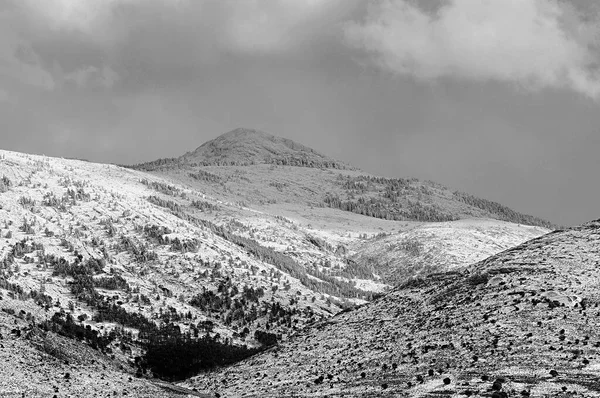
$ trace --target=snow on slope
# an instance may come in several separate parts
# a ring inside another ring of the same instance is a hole
[[[210,229],[182,220],[167,210],[148,202],[148,196],[157,196],[184,205],[194,200],[201,200],[224,207],[222,203],[200,193],[147,174],[114,166],[0,151],[0,176],[5,176],[13,183],[8,191],[0,194],[0,234],[2,238],[0,248],[0,259],[5,258],[17,243],[24,239],[44,245],[43,254],[51,254],[71,260],[75,258],[75,251],[85,257],[105,258],[109,261],[103,276],[119,275],[127,281],[131,288],[131,292],[119,291],[114,293],[127,311],[139,312],[149,317],[156,317],[159,310],[174,308],[180,313],[191,312],[196,322],[208,319],[219,325],[223,314],[207,314],[190,305],[189,300],[204,288],[216,290],[219,281],[229,278],[240,290],[244,285],[264,289],[263,302],[269,303],[271,298],[287,306],[291,298],[298,299],[300,305],[312,307],[318,315],[335,311],[335,307],[329,308],[324,297],[303,286],[296,278],[283,274],[275,266],[261,261],[236,245],[214,234]],[[75,303],[74,316],[85,314],[92,316],[93,310],[76,301],[69,291],[68,280],[57,277],[42,263],[40,250],[19,258],[6,270],[10,276],[8,280],[29,289],[43,289],[66,310],[70,301]],[[168,228],[171,241],[177,238],[183,241],[197,240],[197,249],[187,252],[175,251],[169,245],[155,243],[144,234],[143,227],[152,225]],[[117,248],[124,236],[157,254],[157,260],[140,262],[129,252]],[[171,185],[176,191],[176,196],[162,195],[141,182],[145,180]],[[232,336],[232,328],[216,329],[223,336]],[[133,296],[151,297],[151,303],[143,304]],[[50,197],[58,199],[59,205],[45,205]],[[23,231],[24,224],[31,225],[31,231]],[[75,193],[76,199],[67,196],[69,191]],[[115,231],[108,234],[109,223]],[[273,294],[272,286],[279,286]]]
[[[584,225],[550,233],[464,268],[415,280],[398,287],[384,297],[359,308],[341,313],[315,326],[278,347],[227,368],[193,378],[184,384],[224,396],[251,397],[297,396],[302,397],[458,397],[471,396],[494,397],[600,397],[600,346],[599,297],[600,220]]]
[[[19,299],[13,309],[32,313],[39,319],[50,318],[54,312],[70,313],[82,325],[105,331],[118,328],[115,323],[94,321],[95,309],[76,298],[72,291],[71,278],[55,273],[46,260],[50,254],[73,261],[76,257],[106,259],[106,265],[94,278],[124,278],[128,288],[98,288],[104,299],[131,313],[138,313],[157,321],[172,312],[191,316],[177,321],[184,332],[207,320],[214,323],[213,333],[240,343],[256,345],[252,332],[271,322],[270,332],[280,334],[283,341],[309,325],[339,311],[339,300],[346,297],[358,304],[355,288],[377,292],[387,290],[396,278],[422,272],[423,263],[435,261],[439,267],[454,267],[470,258],[499,251],[545,231],[492,220],[429,224],[381,220],[333,209],[304,207],[303,202],[250,207],[240,203],[231,203],[214,188],[206,195],[201,184],[189,185],[183,181],[109,165],[0,151],[0,178],[5,177],[8,184],[0,183],[0,282],[18,283],[26,294],[19,294],[0,288],[3,296]],[[263,290],[264,294],[256,304],[259,315],[247,324],[242,320],[226,320],[234,311],[225,308],[207,311],[191,304],[191,299],[199,293],[210,291],[239,300],[244,286]],[[413,258],[407,256],[397,265],[409,271],[392,270],[395,258],[402,255],[394,245],[415,238],[421,240],[426,256]],[[261,252],[254,254],[220,235],[210,226],[193,220],[207,221],[236,236],[244,238],[259,245]],[[379,255],[386,262],[389,275],[368,264],[353,271],[349,258],[377,260]],[[273,302],[294,313],[292,322],[269,321]],[[52,299],[46,312],[25,298],[32,291],[43,292]],[[264,258],[267,249],[285,256],[296,275]],[[322,293],[318,283],[330,286],[326,278],[357,285]],[[165,228],[159,240],[147,232],[148,227]],[[184,249],[175,245],[176,240],[194,246]],[[125,363],[132,360],[131,354],[119,353]],[[252,331],[245,336],[239,333],[246,325]],[[392,234],[383,238],[376,237],[381,232]],[[226,293],[218,292],[219,286],[226,286]]]
[[[377,274],[389,283],[402,282],[408,277],[420,276],[430,272],[446,271],[471,264],[551,231],[541,227],[521,225],[491,219],[469,219],[449,222],[421,224],[396,233],[387,234],[353,245],[352,249],[356,254],[353,258],[356,262],[371,264]]]

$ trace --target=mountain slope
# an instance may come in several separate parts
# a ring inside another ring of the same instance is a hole
[[[283,138],[253,129],[237,128],[203,144],[195,150],[175,159],[165,159],[137,165],[136,168],[147,171],[175,165],[205,166],[216,165],[226,166],[239,165],[272,164],[311,167],[345,169],[350,167],[326,156],[310,148],[289,139]]]
[[[204,390],[218,392],[224,396],[269,397],[281,396],[324,397],[328,396],[369,397],[405,396],[416,397],[481,395],[497,397],[516,396],[600,396],[600,354],[598,266],[600,251],[600,220],[577,227],[544,235],[465,268],[406,283],[379,300],[321,322],[278,347],[219,372],[194,378],[189,384]]]
[[[352,168],[293,141],[251,129],[236,129],[204,144],[195,150],[178,158],[158,160],[130,167],[139,170],[150,171],[159,176],[178,179],[183,184],[193,186],[225,200],[256,205],[274,204],[285,205],[290,203],[334,208],[381,219],[400,221],[440,222],[469,218],[489,218],[553,229],[555,225],[539,218],[519,213],[503,205],[467,194],[453,191],[437,183],[410,178],[386,178],[374,176]]]
[[[4,297],[0,302],[3,309],[0,313],[0,361],[3,365],[0,369],[0,392],[3,396],[26,397],[51,397],[56,396],[89,397],[124,396],[165,398],[182,396],[178,393],[167,384],[158,385],[149,380],[132,377],[132,371],[127,364],[114,362],[107,356],[79,342],[58,335],[52,332],[46,332],[32,325],[20,311],[30,310],[36,312],[35,308],[23,306],[23,302],[17,301]],[[16,311],[16,315],[11,315],[11,311]],[[196,394],[190,389],[189,393]]]
[[[427,223],[401,231],[380,235],[356,244],[353,248],[356,255],[349,257],[356,263],[371,267],[376,274],[392,285],[403,282],[408,278],[426,275],[430,273],[447,271],[474,263],[511,247],[549,232],[545,228],[520,225],[488,219],[470,219],[440,223]]]
[[[435,214],[422,209],[442,209],[454,217],[474,211],[481,217],[488,213],[463,201],[454,201],[452,192],[431,182],[371,178],[356,170],[327,168],[329,163],[297,163],[303,167],[272,164],[237,166],[198,166],[190,163],[167,166],[148,172],[109,165],[0,151],[0,294],[13,301],[10,308],[0,301],[0,309],[12,309],[28,322],[28,328],[77,340],[72,349],[76,356],[92,347],[98,353],[114,356],[114,362],[145,378],[157,376],[176,380],[218,365],[222,366],[282,341],[346,308],[362,304],[389,290],[392,284],[433,271],[429,263],[435,258],[436,270],[447,270],[488,253],[496,253],[547,231],[542,228],[532,228],[494,220],[456,221],[441,223],[393,219],[323,203],[330,190],[349,197],[360,195],[384,198],[387,204],[411,203],[412,214]],[[389,244],[403,250],[417,239],[424,252],[403,257],[404,261],[394,263],[385,251]],[[278,152],[281,144],[294,153],[311,154],[310,150],[275,140]],[[256,133],[243,133],[256,141],[263,147],[269,138]],[[347,184],[350,178],[368,182],[365,189]],[[390,198],[379,193],[391,184],[394,189]],[[380,203],[368,200],[376,208]]]

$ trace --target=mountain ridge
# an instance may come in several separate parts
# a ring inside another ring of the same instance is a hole
[[[318,325],[330,316],[384,294],[395,283],[431,272],[464,267],[470,260],[514,246],[547,230],[494,220],[466,220],[438,223],[370,216],[320,202],[321,194],[333,191],[342,200],[368,204],[367,211],[401,211],[407,202],[413,210],[447,209],[443,216],[474,213],[481,218],[487,213],[453,199],[453,192],[433,183],[425,185],[414,179],[382,179],[365,175],[356,170],[262,164],[243,166],[188,166],[148,172],[95,163],[0,151],[0,240],[0,292],[3,297],[0,308],[30,321],[31,327],[75,339],[82,335],[84,343],[113,356],[138,375],[177,378],[186,377],[205,366],[225,365],[274,344],[284,342],[309,325]],[[386,257],[375,258],[376,267],[361,260],[361,252],[373,257],[370,247],[383,252],[389,243],[402,252],[405,262],[385,265]],[[190,353],[200,350],[202,358],[213,358],[206,365],[198,364]],[[227,354],[225,362],[210,356],[205,347]],[[394,279],[379,266],[402,269]],[[421,251],[414,241],[428,240]],[[172,362],[174,349],[180,356]],[[435,261],[435,270],[425,267]]]
[[[219,183],[221,195],[224,187],[232,184],[231,190],[239,192],[237,200],[249,203],[269,203],[286,192],[291,193],[282,200],[288,202],[297,201],[301,198],[312,205],[330,207],[378,218],[400,221],[431,221],[442,222],[474,217],[481,218],[490,218],[553,229],[560,226],[541,218],[520,213],[493,201],[450,189],[438,183],[410,178],[387,178],[374,176],[319,153],[313,149],[288,139],[252,129],[238,128],[206,142],[197,148],[177,158],[161,159],[128,167],[161,175],[182,176],[181,181],[190,184],[190,177],[201,183],[197,186],[203,189],[212,188],[204,182]],[[322,185],[322,180],[327,175],[314,172],[310,170],[323,170],[338,173],[337,177]],[[294,192],[290,190],[292,184],[298,185]],[[301,197],[301,192],[315,192]]]
[[[132,166],[131,167],[141,170],[150,171],[162,168],[185,165],[193,167],[198,166],[238,166],[262,164],[271,164],[321,168],[350,169],[350,166],[326,156],[311,148],[287,138],[277,136],[259,130],[246,128],[236,128],[202,144],[194,150],[186,153],[178,158],[161,159]]]
[[[548,233],[459,270],[434,274],[406,282],[375,301],[339,314],[316,327],[305,330],[273,351],[263,353],[225,369],[191,379],[186,385],[226,395],[252,397],[265,396],[376,397],[483,396],[500,397],[517,396],[600,397],[600,333],[598,329],[598,259],[600,243],[600,222],[596,220],[582,225]]]

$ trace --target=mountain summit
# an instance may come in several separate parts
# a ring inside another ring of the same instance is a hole
[[[348,165],[328,157],[308,147],[289,139],[280,137],[254,129],[242,128],[237,128],[203,144],[193,151],[187,153],[179,158],[161,159],[135,166],[136,168],[148,171],[174,165],[203,166],[242,166],[262,164],[272,164],[308,167],[344,169],[352,169]]]
[[[488,218],[552,229],[557,226],[547,221],[514,211],[501,204],[450,189],[431,181],[420,181],[415,178],[387,178],[370,175],[356,168],[331,158],[297,142],[253,129],[239,128],[224,134],[177,158],[161,159],[129,167],[137,170],[159,173],[162,177],[175,178],[207,194],[217,196],[224,200],[251,204],[298,203],[338,209],[376,218],[399,221],[439,222],[478,218]],[[265,165],[293,166],[280,168],[277,172]],[[326,169],[337,169],[336,173],[322,173]]]
[[[345,165],[318,152],[313,149],[288,139],[280,137],[257,130],[242,128],[237,128],[203,144],[194,151],[186,154],[182,158],[188,163],[196,163],[204,165],[227,165],[270,164],[334,168],[348,168]]]

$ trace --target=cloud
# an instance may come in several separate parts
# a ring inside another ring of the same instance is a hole
[[[111,88],[119,79],[119,75],[111,68],[105,65],[100,68],[89,65],[79,69],[63,76],[65,81],[74,83],[79,88]]]
[[[6,103],[12,102],[11,98],[7,90],[0,88],[0,102],[8,102]]]
[[[307,57],[320,51],[321,43],[334,37],[342,21],[361,0],[87,0],[0,0],[0,69],[13,80],[44,89],[57,89],[77,87],[81,90],[90,88],[137,89],[144,86],[156,86],[175,85],[201,77],[232,56],[240,59],[273,55],[281,57]],[[16,53],[19,48],[26,57],[19,58]]]
[[[356,5],[355,1],[345,0],[274,0],[270,1],[256,0],[249,0],[242,2],[234,0],[222,0],[219,5],[225,12],[225,44],[231,49],[244,52],[279,52],[291,49],[308,42],[328,29],[348,11]]]
[[[345,27],[346,43],[369,52],[378,66],[398,74],[411,76],[423,82],[448,77],[477,81],[491,80],[516,83],[528,89],[537,90],[543,88],[566,88],[593,98],[600,97],[599,59],[597,50],[598,20],[597,13],[584,13],[568,3],[556,0],[454,0],[440,1],[439,6],[429,10],[420,9],[413,0],[386,0],[371,6],[364,22],[349,22]]]
[[[5,80],[12,83],[17,82],[22,84],[47,90],[52,90],[55,86],[54,76],[41,65],[41,61],[38,55],[33,49],[30,42],[22,37],[19,32],[20,24],[19,14],[13,9],[8,7],[4,8],[0,8],[0,85]]]
[[[119,40],[126,40],[129,33],[147,25],[168,22],[174,31],[184,30],[187,34],[196,35],[200,42],[205,41],[200,35],[209,35],[213,37],[214,44],[230,51],[282,52],[315,36],[332,20],[342,18],[344,14],[341,10],[349,10],[358,0],[148,0],[47,0],[41,3],[37,0],[20,0],[22,8],[37,19],[37,24],[54,31],[72,32],[87,35],[89,39],[111,44]]]

